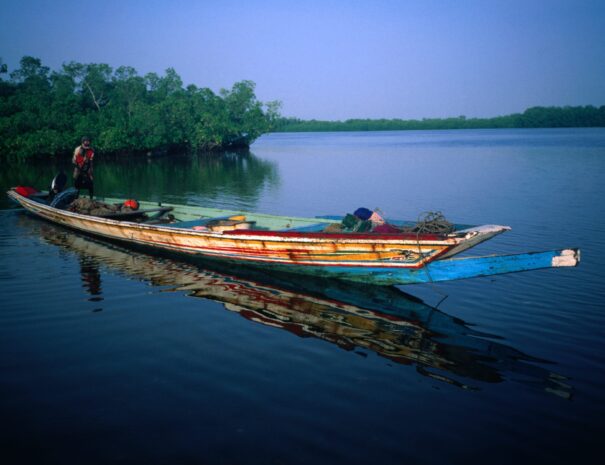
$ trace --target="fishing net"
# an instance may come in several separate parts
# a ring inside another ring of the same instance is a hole
[[[417,223],[413,226],[402,228],[404,232],[411,232],[419,234],[449,234],[455,230],[455,226],[445,218],[441,211],[429,212],[420,213]]]

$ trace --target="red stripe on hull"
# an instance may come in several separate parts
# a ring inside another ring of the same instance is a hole
[[[442,241],[446,239],[447,235],[423,234],[418,235],[413,233],[399,233],[377,234],[373,233],[369,234],[365,233],[334,233],[312,232],[280,231],[252,230],[239,230],[229,231],[227,235],[243,235],[266,236],[299,238],[328,239],[359,239],[382,240],[391,240],[395,239],[410,240],[433,241]]]

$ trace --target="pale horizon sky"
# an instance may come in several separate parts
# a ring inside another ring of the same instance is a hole
[[[106,63],[115,68],[125,65],[134,67],[141,75],[173,67],[185,83],[218,91],[246,78],[256,83],[256,96],[262,101],[281,100],[283,115],[309,119],[342,120],[352,118],[421,118],[458,116],[487,117],[521,112],[530,106],[605,105],[605,1],[571,0],[482,1],[306,0],[292,1],[260,0],[238,1],[232,0],[182,1],[0,0],[0,58],[13,72],[25,54],[42,59],[43,64],[57,71],[65,62]]]

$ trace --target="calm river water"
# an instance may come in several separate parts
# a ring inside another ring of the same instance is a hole
[[[3,197],[0,201],[0,451],[3,463],[338,464],[599,463],[605,414],[605,289],[601,267],[605,262],[605,130],[596,129],[277,134],[262,136],[247,154],[110,161],[98,156],[96,167],[97,194],[308,216],[349,213],[358,207],[379,208],[390,218],[416,219],[421,212],[440,210],[455,223],[511,225],[513,230],[476,248],[476,253],[501,253],[581,247],[583,260],[579,268],[538,271],[433,285],[383,288],[254,274],[242,269],[222,269],[136,251],[74,233],[30,217]],[[65,162],[2,166],[0,188],[23,184],[46,188],[58,168],[69,169]]]

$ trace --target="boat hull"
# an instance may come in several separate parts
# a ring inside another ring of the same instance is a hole
[[[86,215],[55,208],[11,190],[8,195],[31,213],[52,222],[90,234],[146,248],[252,266],[284,272],[342,279],[383,285],[419,283],[441,281],[545,267],[546,258],[534,261],[506,259],[496,267],[493,261],[478,259],[474,262],[453,259],[439,260],[444,257],[449,257],[509,229],[505,226],[486,226],[447,235],[415,234],[333,233],[263,230],[203,231],[171,225],[144,224]]]

